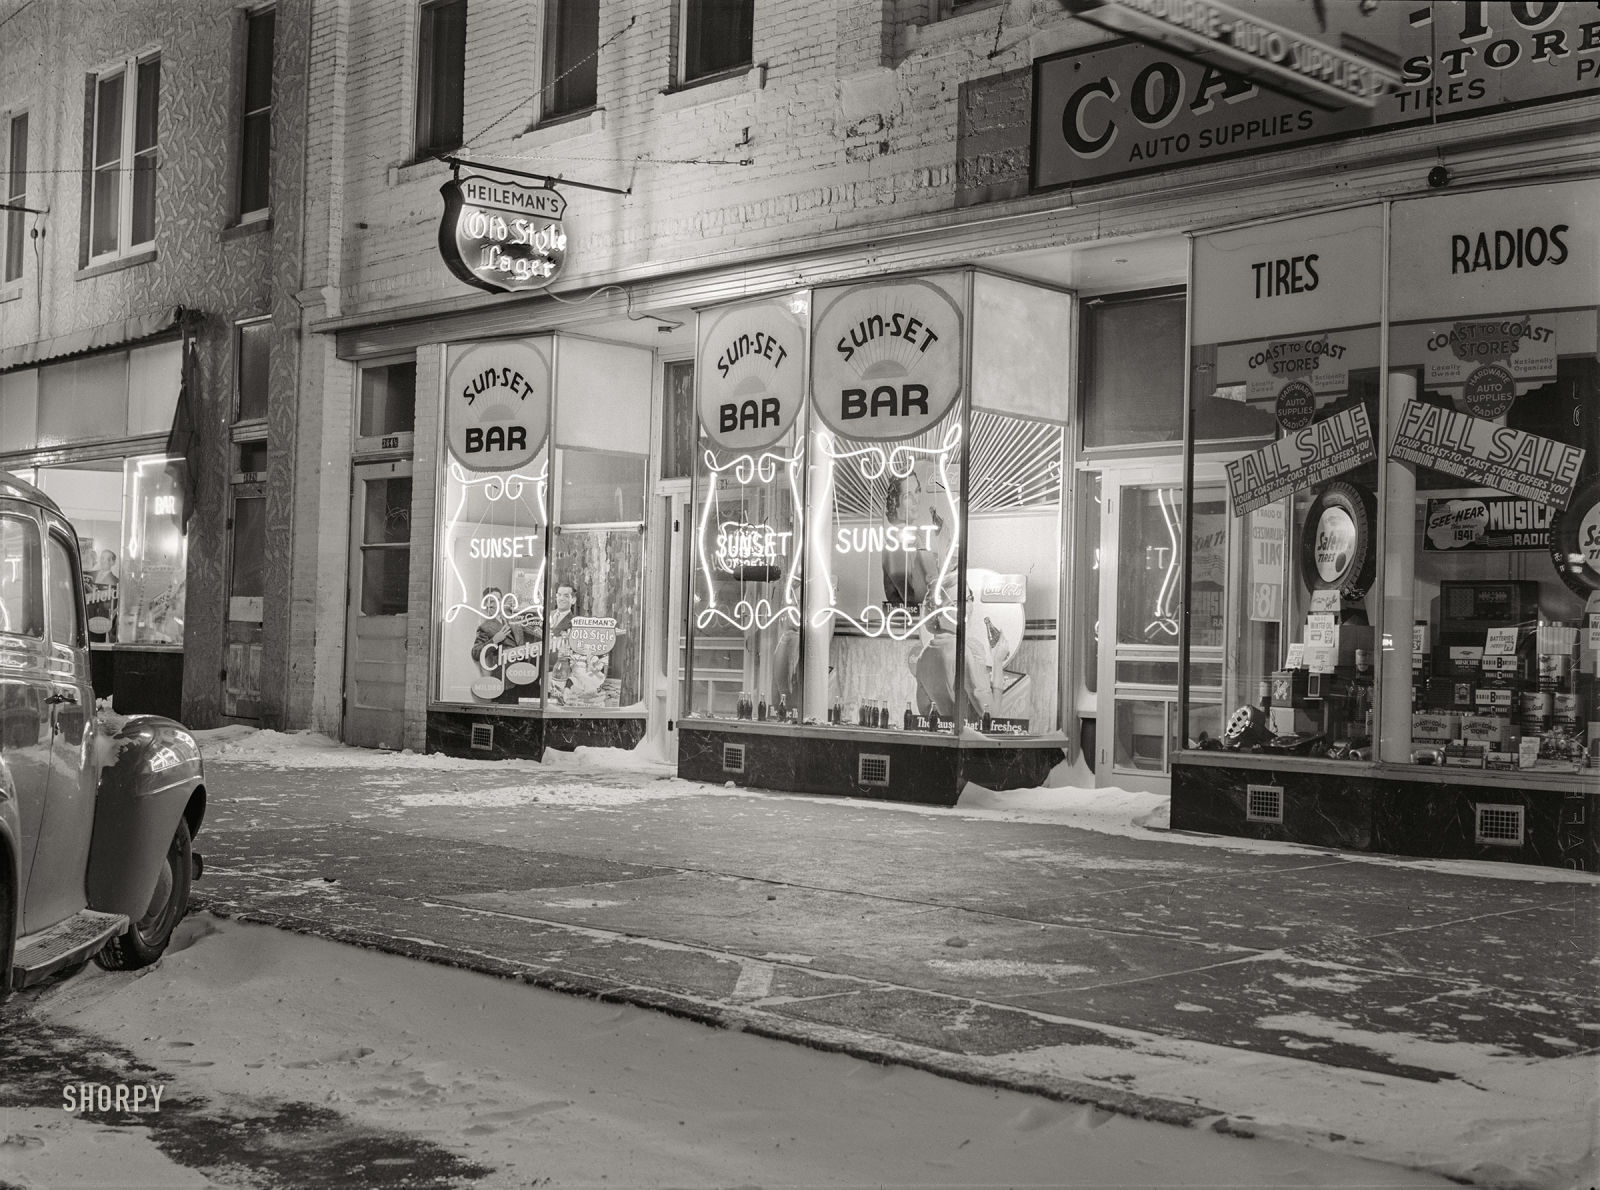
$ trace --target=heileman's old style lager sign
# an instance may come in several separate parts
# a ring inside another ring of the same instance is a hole
[[[440,190],[446,204],[438,235],[440,254],[452,273],[466,283],[493,292],[513,292],[540,289],[552,283],[564,264],[568,239],[562,223],[566,200],[555,188],[471,175],[447,182]]]

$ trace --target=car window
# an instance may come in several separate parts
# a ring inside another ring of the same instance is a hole
[[[48,542],[50,561],[48,588],[50,638],[53,643],[77,647],[83,646],[86,642],[82,619],[80,594],[82,582],[78,568],[76,550],[65,543],[55,533],[51,533]]]
[[[32,519],[0,513],[0,632],[42,638],[44,628],[41,562],[38,527]]]

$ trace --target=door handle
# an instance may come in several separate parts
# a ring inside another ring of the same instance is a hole
[[[65,704],[77,704],[79,700],[76,693],[71,691],[52,693],[46,697],[45,702],[52,705]]]

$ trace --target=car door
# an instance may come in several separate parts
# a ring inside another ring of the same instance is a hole
[[[32,506],[4,501],[0,506],[0,745],[12,794],[19,808],[20,835],[17,840],[18,886],[23,893],[23,933],[51,924],[45,912],[35,913],[26,896],[35,862],[46,803],[52,740],[48,695],[40,524]]]
[[[26,893],[25,929],[37,930],[84,908],[86,867],[93,827],[96,787],[92,731],[94,708],[83,606],[80,554],[75,538],[65,523],[52,516],[47,518],[44,554],[45,628],[44,701],[51,740],[44,807],[35,856]]]

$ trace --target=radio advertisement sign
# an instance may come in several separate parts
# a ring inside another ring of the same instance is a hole
[[[1272,443],[1225,465],[1232,513],[1237,518],[1296,492],[1311,488],[1377,457],[1370,419],[1364,406],[1358,405],[1284,436]]]
[[[1550,544],[1550,529],[1556,510],[1550,505],[1518,497],[1487,494],[1428,499],[1425,510],[1425,533],[1422,548],[1427,551],[1507,551],[1547,549]]]
[[[1427,124],[1600,92],[1600,22],[1593,5],[1571,1],[1531,4],[1497,0],[1469,3],[1387,0],[1380,4],[1318,4],[1327,21],[1346,20],[1353,26],[1339,33],[1387,51],[1398,61],[1400,84],[1379,94],[1373,107],[1321,105],[1273,88],[1215,52],[1189,57],[1139,41],[1119,41],[1039,59],[1034,66],[1032,152],[1034,189],[1087,184],[1349,136],[1363,132]],[[1191,9],[1219,7],[1197,2],[1165,7]]]

